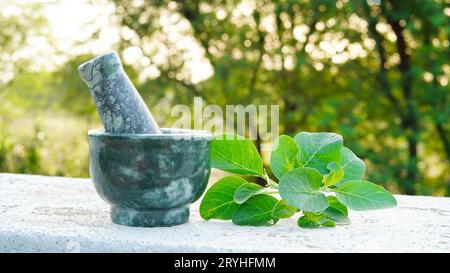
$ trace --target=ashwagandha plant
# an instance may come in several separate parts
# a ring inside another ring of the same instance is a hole
[[[270,158],[271,169],[278,182],[270,178],[263,166],[263,161],[256,148],[251,141],[240,136],[232,134],[217,135],[212,142],[211,151],[212,167],[240,175],[248,175],[260,177],[267,181],[267,186],[262,186],[247,181],[243,178],[238,176],[226,176],[212,185],[206,193],[200,205],[200,214],[205,220],[213,219],[232,220],[233,224],[258,226],[275,224],[279,219],[286,218],[299,214],[298,225],[304,228],[332,227],[351,223],[348,217],[348,208],[357,211],[380,209],[395,207],[397,203],[393,195],[382,187],[367,181],[362,180],[366,168],[364,162],[353,153],[350,149],[343,146],[343,140],[341,136],[334,133],[315,133],[301,132],[293,138],[282,134],[274,143]]]

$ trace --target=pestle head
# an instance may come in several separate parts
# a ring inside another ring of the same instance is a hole
[[[98,113],[105,128],[105,132],[118,133],[149,134],[161,134],[159,127],[144,102],[142,98],[124,71],[119,57],[117,53],[112,51],[101,55],[84,63],[79,66],[78,71],[82,79],[88,86],[97,108]]]
[[[116,52],[112,51],[107,53],[106,53],[90,60],[82,64],[78,67],[78,71],[80,75],[83,80],[88,86],[96,84],[95,79],[99,80],[106,77],[113,75],[118,70],[122,68],[122,65],[119,57]]]

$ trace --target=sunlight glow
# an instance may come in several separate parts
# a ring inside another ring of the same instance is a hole
[[[89,1],[19,0],[18,2],[45,3],[44,16],[49,20],[49,31],[51,42],[39,36],[29,38],[30,45],[29,53],[42,52],[33,58],[39,64],[37,69],[49,69],[65,62],[73,56],[84,54],[99,54],[116,48],[122,39],[129,42],[131,46],[123,50],[123,63],[133,66],[140,73],[139,80],[153,79],[161,74],[159,69],[166,66],[169,59],[174,63],[181,62],[182,68],[180,73],[172,76],[182,80],[187,80],[195,84],[203,81],[214,75],[213,67],[205,57],[205,50],[192,35],[191,27],[188,21],[176,12],[176,2],[172,2],[166,9],[161,11],[159,22],[161,29],[151,36],[141,38],[132,30],[125,26],[120,26],[116,17],[114,4],[107,0]],[[366,57],[368,50],[373,50],[376,42],[366,37],[367,22],[354,13],[348,19],[348,27],[363,34],[363,43],[352,43],[340,33],[328,30],[336,24],[335,18],[317,22],[314,28],[322,33],[315,33],[307,39],[310,28],[305,24],[287,24],[285,19],[281,18],[285,27],[290,28],[298,44],[289,48],[285,46],[281,48],[283,56],[274,53],[282,47],[275,27],[275,18],[269,9],[261,18],[259,26],[254,25],[253,13],[257,5],[256,0],[242,0],[234,10],[218,9],[206,2],[201,2],[200,9],[202,13],[213,13],[220,21],[231,15],[231,22],[237,26],[248,25],[252,28],[257,27],[266,33],[264,48],[268,54],[263,54],[263,66],[267,69],[292,69],[295,65],[294,53],[296,48],[303,46],[312,59],[316,60],[315,69],[321,71],[327,59],[335,64],[342,64],[350,60]],[[212,40],[207,51],[215,57],[221,57],[225,49],[223,40]],[[391,41],[397,39],[388,24],[381,22],[376,25],[377,30]],[[233,59],[253,58],[251,53],[235,49],[231,53]],[[242,44],[249,49],[253,46],[253,33],[249,32]],[[20,14],[20,10],[13,3],[2,10],[12,14]],[[135,0],[130,4],[137,8],[145,4],[144,0]],[[388,60],[388,65],[396,64],[397,58],[393,56]],[[173,60],[178,53],[183,60]],[[91,38],[97,32],[99,38]]]

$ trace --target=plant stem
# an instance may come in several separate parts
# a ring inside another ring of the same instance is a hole
[[[267,182],[270,188],[277,189],[278,189],[278,184],[270,178],[265,169],[264,170],[264,177],[263,177]]]

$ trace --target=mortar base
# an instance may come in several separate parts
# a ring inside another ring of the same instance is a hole
[[[188,206],[175,208],[165,209],[153,209],[137,210],[132,208],[128,208],[116,206],[111,206],[111,218],[113,222],[117,224],[122,225],[137,227],[165,227],[179,225],[188,222],[189,216],[189,210]]]

